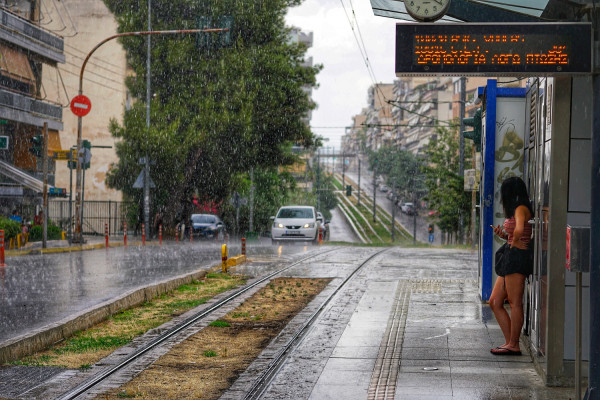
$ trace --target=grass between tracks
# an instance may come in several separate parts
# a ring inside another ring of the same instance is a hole
[[[299,312],[329,283],[330,279],[277,278],[223,318],[212,323],[207,327],[176,346],[128,383],[121,387],[99,396],[99,399],[135,398],[142,399],[218,399],[226,390],[294,316]]]
[[[107,320],[91,328],[77,333],[72,337],[51,347],[44,351],[11,363],[15,365],[55,366],[85,369],[111,353],[116,349],[127,344],[140,335],[199,305],[204,303],[217,294],[237,287],[245,283],[244,277],[210,273],[202,280],[183,285],[171,292],[161,295],[150,301],[133,308],[118,313],[112,316]]]

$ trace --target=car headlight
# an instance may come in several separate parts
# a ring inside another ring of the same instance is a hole
[[[307,223],[302,227],[307,228],[313,228],[315,227],[315,223]]]
[[[278,228],[284,228],[284,225],[280,223],[274,222],[273,225],[273,227]]]

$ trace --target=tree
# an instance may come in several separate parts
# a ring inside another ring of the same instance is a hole
[[[146,128],[146,40],[139,37],[122,38],[133,73],[126,83],[136,101],[130,110],[126,110],[122,124],[112,121],[110,128],[112,134],[122,140],[115,146],[120,161],[111,167],[107,181],[110,186],[121,190],[132,199],[141,200],[141,193],[131,187],[142,167],[137,164],[138,158],[148,153],[156,163],[151,167],[151,176],[156,185],[153,195],[154,204],[166,206],[165,221],[170,224],[178,215],[188,216],[193,208],[190,200],[195,193],[200,201],[224,204],[250,167],[269,168],[294,162],[295,157],[289,150],[293,142],[310,148],[314,143],[314,137],[302,119],[314,107],[303,87],[316,85],[316,75],[321,67],[303,67],[305,47],[288,41],[284,18],[287,7],[298,4],[300,0],[270,0],[255,2],[250,0],[206,1],[176,0],[152,0],[152,30],[195,28],[199,17],[210,15],[215,22],[220,15],[233,15],[232,47],[219,49],[200,49],[194,35],[152,37],[151,76],[153,97],[150,108],[151,129]],[[147,2],[135,0],[104,0],[108,7],[116,15],[120,32],[146,30]]]
[[[457,125],[453,124],[450,128],[436,127],[437,137],[431,140],[427,146],[425,152],[427,156],[427,163],[423,168],[426,177],[425,184],[428,189],[427,199],[431,208],[439,212],[437,224],[443,233],[459,233],[461,214],[464,219],[462,228],[469,226],[471,200],[469,194],[464,191],[464,177],[459,175],[459,139]],[[465,156],[465,163],[470,159]]]
[[[372,170],[376,170],[378,174],[385,172],[386,182],[390,187],[394,187],[398,193],[405,193],[411,200],[415,198],[421,198],[424,194],[426,189],[423,183],[424,179],[421,167],[421,161],[415,157],[413,153],[405,150],[400,150],[392,146],[385,146],[376,151],[369,153],[369,163]]]

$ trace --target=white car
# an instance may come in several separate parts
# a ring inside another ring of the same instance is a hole
[[[310,206],[285,206],[280,208],[276,216],[270,218],[273,220],[271,231],[271,237],[274,244],[276,244],[280,241],[318,241],[318,234],[319,224],[317,220],[317,213],[314,207]]]

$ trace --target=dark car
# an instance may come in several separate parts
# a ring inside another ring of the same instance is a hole
[[[190,221],[190,225],[191,231],[194,237],[197,237],[210,239],[215,238],[216,235],[222,235],[226,230],[225,224],[221,221],[219,217],[209,214],[192,214]]]

